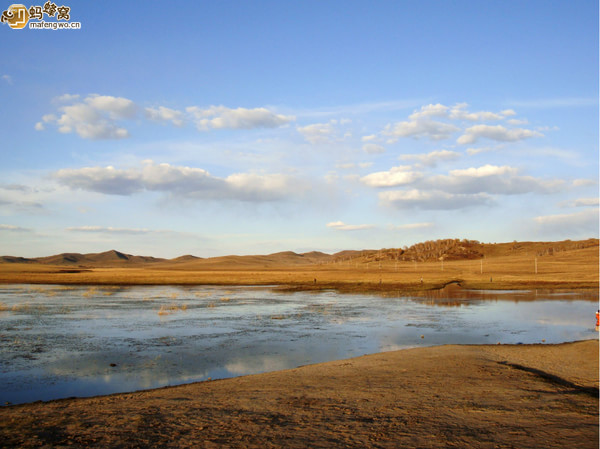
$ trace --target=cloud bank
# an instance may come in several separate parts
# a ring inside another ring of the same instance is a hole
[[[235,173],[223,178],[214,176],[204,169],[182,166],[176,166],[164,163],[156,164],[152,161],[146,161],[141,168],[117,169],[111,166],[105,167],[87,167],[75,169],[60,169],[52,175],[61,184],[70,188],[105,194],[126,196],[145,191],[161,192],[184,198],[203,200],[234,200],[252,202],[263,202],[276,201],[292,197],[303,192],[306,188],[299,180],[280,174]]]
[[[197,106],[189,106],[182,111],[162,106],[142,108],[128,98],[91,94],[81,100],[79,95],[65,94],[55,99],[56,103],[62,104],[55,113],[45,115],[35,125],[36,131],[44,131],[48,125],[55,126],[61,134],[76,133],[79,137],[92,140],[115,139],[123,139],[131,136],[125,125],[127,121],[144,118],[151,122],[160,123],[169,123],[180,128],[189,122],[194,124],[198,130],[205,131],[216,129],[247,129],[280,127],[294,121],[296,117],[278,114],[266,108],[229,108],[221,105],[204,108]]]

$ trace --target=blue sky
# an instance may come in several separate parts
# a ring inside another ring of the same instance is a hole
[[[70,20],[81,22],[81,30],[16,30],[0,23],[0,40],[5,57],[0,64],[0,253],[33,257],[63,252],[99,252],[114,248],[129,253],[169,257],[183,255],[265,254],[284,250],[333,252],[345,249],[397,247],[436,238],[466,238],[486,241],[579,239],[598,236],[598,3],[594,1],[560,2],[534,1],[391,1],[205,2],[131,3],[109,2],[71,3]]]

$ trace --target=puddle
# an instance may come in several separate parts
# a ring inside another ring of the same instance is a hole
[[[594,327],[599,294],[590,292],[496,291],[468,291],[452,288],[444,291],[412,296],[341,295],[333,291],[284,293],[262,288],[147,286],[119,287],[12,286],[0,286],[0,405],[77,396],[92,396],[270,371],[396,349],[452,343],[462,344],[497,343],[555,343],[598,337]]]

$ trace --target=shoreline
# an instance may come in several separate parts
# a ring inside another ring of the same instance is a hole
[[[529,277],[518,279],[508,276],[500,276],[483,279],[471,279],[445,275],[427,276],[421,279],[409,280],[406,275],[386,272],[373,275],[361,273],[342,273],[345,279],[339,279],[339,273],[305,273],[301,271],[238,271],[166,272],[132,268],[53,271],[46,269],[42,271],[15,271],[3,270],[0,264],[0,285],[67,285],[90,286],[157,286],[161,285],[184,286],[265,287],[284,292],[334,290],[340,293],[426,292],[440,290],[454,283],[464,290],[557,290],[596,291],[600,290],[600,282],[594,279],[555,280],[565,278],[559,276],[548,279],[537,279]]]
[[[598,447],[598,339],[558,344],[508,345],[447,345],[391,351],[266,373],[120,394],[14,405],[0,408],[0,447],[34,447],[72,444],[93,447],[137,447],[141,445],[179,447],[307,447],[397,447],[401,445],[427,447],[445,447],[452,444],[467,447],[507,446],[528,447]]]

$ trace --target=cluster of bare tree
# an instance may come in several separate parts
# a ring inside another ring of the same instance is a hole
[[[550,243],[548,247],[541,249],[537,250],[537,256],[551,256],[555,254],[563,251],[567,251],[586,248],[598,245],[598,239],[587,239],[589,240],[575,242],[568,240],[561,242],[554,242]]]
[[[386,248],[379,250],[344,251],[335,255],[329,263],[366,263],[390,261],[426,262],[446,260],[474,260],[489,257],[516,254],[543,256],[552,255],[559,252],[586,248],[599,245],[598,239],[590,239],[582,241],[575,241],[567,240],[559,242],[523,242],[503,243],[482,243],[476,240],[460,239],[440,239],[438,240],[431,240],[400,248]]]
[[[482,245],[479,241],[463,239],[444,239],[440,240],[431,240],[415,244],[409,247],[405,246],[402,248],[388,248],[375,251],[371,250],[359,252],[361,254],[356,254],[354,258],[360,258],[362,262],[368,263],[372,262],[393,261],[414,261],[421,262],[441,260],[453,260],[478,259],[483,257],[481,250]]]

